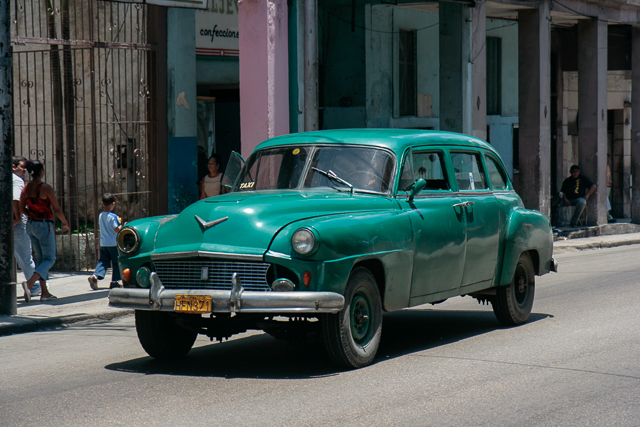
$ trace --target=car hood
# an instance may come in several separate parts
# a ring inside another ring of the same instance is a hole
[[[348,215],[371,211],[396,209],[397,205],[394,199],[383,196],[333,191],[298,191],[292,190],[287,192],[277,191],[237,192],[202,200],[188,207],[178,216],[162,225],[157,233],[154,254],[199,251],[218,252],[227,254],[262,255],[268,248],[275,234],[283,227],[293,222],[325,215]],[[200,223],[218,222],[208,227]]]

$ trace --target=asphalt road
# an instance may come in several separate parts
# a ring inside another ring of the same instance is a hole
[[[194,349],[180,362],[164,363],[148,358],[138,343],[132,317],[109,322],[48,331],[0,337],[0,425],[75,426],[127,425],[322,426],[637,426],[640,422],[640,296],[638,278],[640,274],[640,245],[559,255],[560,273],[537,278],[536,302],[529,324],[514,328],[501,328],[490,309],[469,298],[455,298],[437,306],[426,306],[385,315],[382,346],[372,367],[342,373],[328,363],[318,342],[290,345],[260,333],[240,335],[223,343],[211,343],[204,337],[199,338]]]

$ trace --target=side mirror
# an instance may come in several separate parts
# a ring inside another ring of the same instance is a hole
[[[411,187],[408,202],[412,202],[415,196],[426,187],[426,182],[423,178],[419,178]]]

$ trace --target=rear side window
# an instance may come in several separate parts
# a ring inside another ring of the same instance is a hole
[[[451,152],[451,158],[457,183],[460,191],[465,191],[486,190],[488,188],[480,156],[478,153],[464,152]]]
[[[485,156],[487,170],[491,184],[492,190],[504,190],[508,189],[508,185],[502,169],[498,163],[497,160],[490,156]]]

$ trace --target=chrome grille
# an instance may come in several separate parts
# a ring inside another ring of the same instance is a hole
[[[203,289],[230,290],[232,286],[232,276],[234,272],[238,273],[244,289],[254,291],[270,291],[266,275],[271,264],[266,263],[246,262],[204,261],[155,261],[155,270],[165,288],[182,289]],[[203,281],[203,268],[207,268],[208,278]]]

